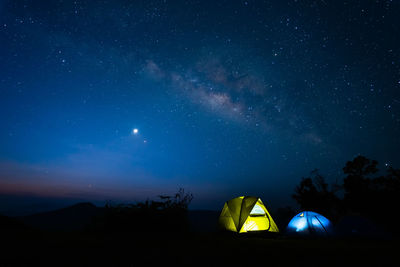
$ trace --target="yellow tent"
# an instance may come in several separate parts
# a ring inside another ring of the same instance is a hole
[[[219,219],[219,223],[222,229],[240,233],[255,231],[279,232],[278,228],[265,206],[262,202],[260,198],[256,197],[245,196],[241,196],[230,200],[226,202],[220,215]]]

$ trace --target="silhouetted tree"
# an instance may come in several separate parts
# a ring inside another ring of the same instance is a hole
[[[332,218],[337,218],[342,215],[351,214],[357,214],[371,219],[393,233],[399,233],[397,225],[397,221],[393,219],[393,213],[398,210],[398,203],[400,203],[400,169],[388,168],[385,175],[378,175],[378,161],[369,159],[360,155],[347,162],[343,170],[345,176],[342,186],[336,185],[329,187],[321,174],[316,170],[312,171],[310,177],[302,178],[300,184],[295,188],[295,192],[292,196],[297,202],[303,210],[313,210],[319,212]],[[343,188],[344,193],[342,200],[336,194],[339,188]]]
[[[349,210],[371,219],[377,223],[386,227],[386,230],[399,233],[396,220],[393,220],[393,214],[398,208],[398,203],[400,203],[400,170],[389,167],[385,175],[373,177],[379,171],[377,167],[378,163],[376,160],[370,160],[362,156],[357,156],[353,161],[349,161],[343,169],[344,173],[348,175],[344,180],[344,191],[345,189],[344,201]]]
[[[370,160],[363,156],[359,155],[351,161],[348,161],[343,169],[343,173],[347,175],[343,182],[344,194],[344,201],[347,209],[353,212],[361,213],[365,213],[367,208],[372,204],[373,198],[373,188],[372,175],[377,173],[378,171],[377,167],[378,163],[376,160]]]
[[[331,190],[328,185],[325,181],[324,177],[320,174],[317,168],[310,173],[310,177],[302,178],[300,185],[296,186],[295,192],[292,196],[297,202],[302,210],[309,210],[318,212],[324,214],[334,220],[339,214],[341,204],[340,200],[336,195],[337,187],[332,186]]]

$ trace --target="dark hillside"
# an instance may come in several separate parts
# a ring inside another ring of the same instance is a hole
[[[96,206],[90,203],[80,203],[75,205],[57,210],[48,212],[40,213],[22,217],[19,217],[19,220],[25,224],[34,228],[45,230],[61,230],[65,231],[78,230],[82,230],[91,222],[94,217],[99,215],[103,212],[103,208],[96,207]]]

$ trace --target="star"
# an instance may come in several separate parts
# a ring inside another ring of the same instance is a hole
[[[132,131],[133,134],[136,135],[139,133],[139,130],[136,128],[135,127]]]

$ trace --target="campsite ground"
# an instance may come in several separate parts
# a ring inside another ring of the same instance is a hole
[[[238,264],[255,264],[262,266],[398,266],[398,248],[395,241],[347,240],[296,240],[279,237],[273,239],[255,236],[247,237],[214,233],[150,233],[134,234],[118,233],[108,234],[73,232],[33,232],[29,231],[9,232],[2,236],[3,247],[0,254],[0,266],[141,266],[145,265],[194,266],[241,266]]]

